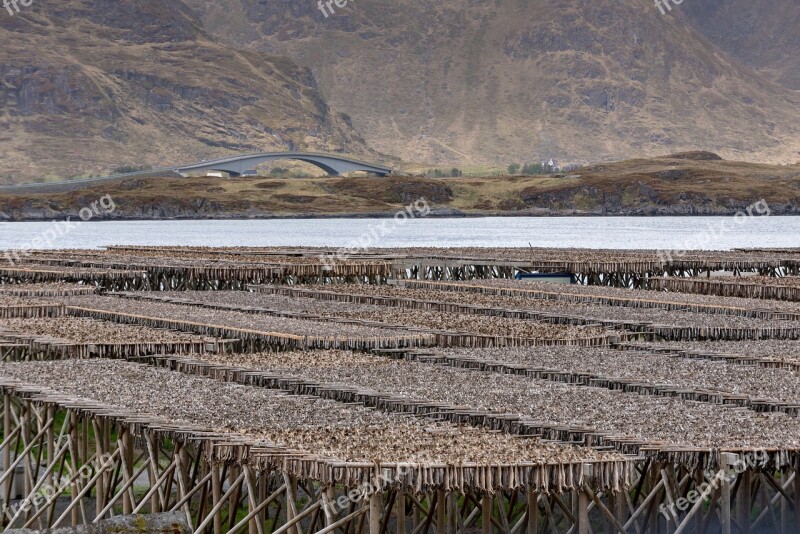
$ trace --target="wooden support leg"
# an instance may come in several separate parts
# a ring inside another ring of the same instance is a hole
[[[731,484],[728,478],[729,466],[731,462],[728,454],[722,454],[722,468],[724,472],[722,479],[720,490],[720,498],[719,502],[721,525],[721,534],[731,534],[732,530],[731,513]]]
[[[134,445],[133,438],[130,427],[124,427],[122,434],[122,441],[124,449],[123,464],[123,469],[126,469],[128,473],[134,474]],[[128,515],[133,512],[134,504],[128,491],[123,496],[123,514]]]
[[[72,464],[73,470],[76,474],[80,466],[79,464],[80,460],[75,453],[80,449],[79,442],[79,421],[76,413],[72,412],[70,416],[71,420],[70,426],[71,426],[70,434],[73,444],[72,453]],[[80,522],[79,510],[78,507],[73,507],[71,517],[72,526],[77,527]],[[76,482],[71,483],[71,496],[74,501],[77,497],[79,490]]]
[[[578,528],[577,530],[578,534],[589,534],[589,518],[588,513],[589,499],[585,489],[578,490],[577,503],[578,511],[577,509]]]
[[[794,489],[793,493],[794,499],[794,528],[795,532],[800,531],[800,462],[795,467]]]
[[[781,534],[789,534],[789,516],[790,512],[789,508],[789,504],[784,496],[780,495],[780,521],[781,525],[780,530]],[[788,476],[788,470],[784,469],[782,473],[781,484],[783,484],[784,477]]]
[[[329,486],[325,491],[326,498],[329,508],[325,514],[325,526],[329,527],[336,522],[336,517],[334,513],[337,508],[335,503],[336,497],[336,490],[334,486]]]
[[[402,490],[398,490],[396,500],[396,519],[397,525],[396,530],[397,534],[406,534],[406,503],[405,494]]]
[[[12,432],[11,413],[11,397],[7,392],[4,396],[4,415],[3,417],[4,439],[8,439]],[[6,500],[12,493],[14,478],[13,474],[7,477],[2,491],[3,505],[8,506]],[[11,458],[11,448],[10,444],[3,449],[3,464],[4,474],[12,463]],[[6,514],[2,514],[2,525],[5,525],[7,519]]]
[[[258,489],[259,495],[258,502],[263,503],[267,499],[268,495],[268,471],[263,471],[260,475],[258,479]],[[265,525],[268,517],[268,508],[264,507],[259,514],[258,518],[261,525]]]
[[[446,520],[447,524],[446,529],[447,534],[456,534],[459,515],[457,501],[457,497],[455,493],[451,492],[447,495]]]
[[[382,503],[380,493],[376,492],[369,499],[369,530],[370,534],[380,534],[381,530]]]
[[[23,444],[30,444],[30,440],[33,434],[31,434],[31,426],[32,422],[31,413],[32,407],[30,401],[25,401],[23,408],[24,412],[21,416]],[[33,475],[32,462],[31,458],[32,454],[28,454],[23,461],[23,485],[25,497],[30,496],[33,486]],[[30,519],[32,512],[29,508],[25,514],[25,520]]]
[[[286,503],[287,511],[286,509],[287,523],[294,519],[297,514],[296,506],[297,498],[297,479],[293,476],[288,476],[286,483]],[[294,525],[287,530],[288,534],[300,534],[296,525]]]
[[[491,522],[493,505],[491,496],[485,495],[482,500],[482,534],[491,534],[492,530],[492,524]]]
[[[751,530],[751,514],[752,504],[751,500],[752,478],[752,471],[748,469],[740,474],[741,478],[736,498],[736,504],[737,518],[740,534],[750,534]]]
[[[219,506],[222,493],[222,484],[221,479],[220,466],[216,465],[211,465],[212,473],[212,513]],[[222,534],[222,518],[221,514],[218,510],[213,517],[213,530],[214,534]]]
[[[446,523],[446,506],[447,508],[446,494],[445,490],[437,490],[437,499],[436,514],[437,528],[436,532],[439,534],[447,534]]]
[[[527,529],[528,534],[538,534],[539,511],[538,506],[538,493],[532,490],[529,490],[527,496],[527,506],[528,510]]]

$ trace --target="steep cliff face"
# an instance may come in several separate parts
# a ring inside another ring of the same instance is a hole
[[[283,57],[232,48],[209,37],[191,11],[180,1],[61,0],[57,2],[35,2],[13,16],[0,12],[0,180],[15,181],[42,177],[99,174],[124,165],[161,165],[195,161],[232,151],[280,150],[302,148],[369,155],[363,140],[322,98],[311,71]]]
[[[351,1],[325,16],[314,2],[286,2],[275,0],[187,0],[212,32],[235,43],[288,56],[312,68],[329,103],[352,117],[355,126],[374,147],[410,161],[496,163],[554,157],[563,160],[585,162],[708,147],[730,158],[777,162],[797,162],[799,145],[800,94],[779,85],[733,56],[723,42],[718,45],[689,21],[690,5],[725,4],[725,0],[686,2],[663,16],[650,0],[515,0],[499,2],[404,0]],[[768,0],[785,12],[794,0]],[[797,52],[786,40],[777,48]],[[764,44],[770,34],[760,25]],[[786,32],[796,37],[798,26]]]

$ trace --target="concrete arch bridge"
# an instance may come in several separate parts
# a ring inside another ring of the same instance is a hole
[[[338,176],[348,172],[361,171],[375,174],[379,176],[388,176],[393,169],[383,166],[359,161],[343,156],[330,154],[299,152],[282,152],[280,153],[262,153],[228,157],[174,168],[176,172],[185,175],[191,172],[225,172],[233,176],[239,176],[248,171],[254,171],[261,164],[273,161],[286,160],[294,160],[306,162],[320,168],[332,176]]]

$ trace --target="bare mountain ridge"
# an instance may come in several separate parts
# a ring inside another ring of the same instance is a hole
[[[312,73],[287,59],[251,50],[237,50],[210,37],[192,11],[179,1],[60,0],[56,2],[35,2],[14,16],[0,15],[0,78],[4,86],[0,102],[0,180],[21,181],[49,176],[100,174],[122,165],[161,165],[188,162],[231,152],[303,149],[347,152],[374,157],[358,134],[328,106],[317,89]]]
[[[254,0],[186,0],[196,9],[208,30],[237,44],[285,55],[312,68],[329,103],[352,117],[354,125],[376,149],[412,161],[440,163],[498,163],[554,157],[567,161],[586,162],[666,153],[701,148],[717,151],[727,158],[777,163],[798,161],[800,95],[736,56],[725,42],[716,43],[711,26],[703,34],[697,29],[708,23],[684,3],[669,15],[661,15],[650,0],[596,0],[588,3],[559,0],[511,0],[490,3],[465,0],[375,0],[348,4],[326,18],[313,2],[286,2]],[[795,9],[790,0],[771,0],[777,14]]]

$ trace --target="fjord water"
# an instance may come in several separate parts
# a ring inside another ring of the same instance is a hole
[[[55,224],[47,222],[0,222],[0,249],[41,248],[96,248],[108,245],[191,246],[269,246],[356,247],[360,243],[375,247],[528,247],[640,249],[666,250],[701,249],[724,250],[741,247],[800,247],[800,216],[770,217],[763,216],[736,220],[732,217],[569,217],[547,218],[520,217],[464,218],[429,218],[396,222],[392,219],[286,219],[264,220],[104,221],[84,223],[42,244],[42,239]]]

